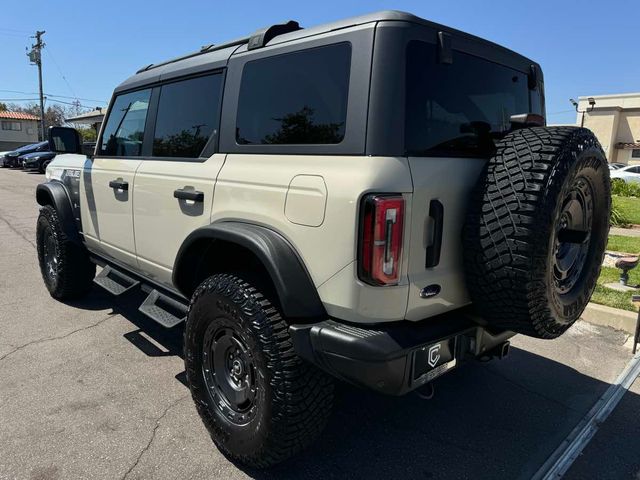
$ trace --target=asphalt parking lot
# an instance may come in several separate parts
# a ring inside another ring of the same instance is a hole
[[[0,168],[0,458],[0,479],[150,478],[216,478],[530,478],[576,426],[631,360],[629,335],[579,321],[566,335],[553,343],[516,336],[510,357],[501,361],[469,364],[436,382],[435,399],[426,402],[413,395],[401,398],[388,398],[342,385],[338,388],[334,416],[316,446],[288,462],[265,473],[241,469],[221,455],[210,440],[197,415],[184,381],[180,328],[165,330],[137,312],[139,298],[114,298],[97,288],[84,300],[66,305],[50,298],[41,281],[35,250],[35,227],[38,210],[33,192],[44,176]],[[640,379],[636,381],[567,474],[567,478],[640,478]]]

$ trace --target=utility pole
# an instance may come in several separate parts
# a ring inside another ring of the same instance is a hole
[[[45,45],[42,40],[42,36],[46,31],[36,31],[35,37],[36,43],[32,46],[32,50],[27,54],[32,64],[36,64],[38,68],[39,84],[40,117],[41,140],[44,140],[46,134],[45,128],[44,105],[44,99],[42,77],[42,55],[41,53],[42,49]]]

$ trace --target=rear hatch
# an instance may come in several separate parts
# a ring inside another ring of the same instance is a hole
[[[486,161],[494,150],[494,142],[511,129],[510,115],[526,113],[542,113],[542,97],[537,91],[537,82],[531,87],[531,73],[458,50],[452,50],[450,60],[443,63],[436,44],[411,39],[406,48],[406,100],[405,147],[409,160],[414,190],[411,207],[408,274],[410,286],[406,319],[420,320],[470,303],[464,279],[462,229],[471,192]]]

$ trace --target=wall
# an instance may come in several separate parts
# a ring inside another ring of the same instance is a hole
[[[0,151],[12,150],[24,145],[38,142],[38,126],[37,121],[27,120],[0,119]],[[1,125],[2,121],[20,122],[22,126],[22,130],[18,131],[8,130],[2,130]]]
[[[597,137],[605,152],[607,159],[610,163],[616,162],[617,149],[615,149],[616,135],[619,125],[620,113],[618,109],[609,109],[597,110],[597,109],[590,112],[586,112],[584,118],[584,127],[590,129]],[[581,113],[579,113],[577,123],[579,126],[581,121]]]

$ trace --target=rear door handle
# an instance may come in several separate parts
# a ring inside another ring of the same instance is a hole
[[[120,180],[113,180],[109,182],[109,187],[113,189],[122,190],[128,190],[129,185],[128,182]]]
[[[204,193],[200,191],[190,190],[184,188],[182,189],[176,189],[174,192],[174,198],[182,200],[190,200],[196,202],[203,202],[204,198]]]

